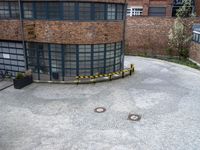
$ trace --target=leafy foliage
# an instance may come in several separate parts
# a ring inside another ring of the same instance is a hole
[[[192,22],[189,21],[183,18],[187,17],[191,17],[195,16],[192,12],[192,0],[183,0],[183,4],[177,11],[177,17],[172,28],[169,33],[169,48],[167,49],[174,50],[178,53],[178,54],[180,58],[188,58],[189,54],[189,49],[190,43],[192,39],[192,34],[191,30]]]
[[[182,19],[178,17],[175,21],[173,26],[169,33],[169,48],[177,51],[179,56],[179,57],[188,58],[189,52],[189,48],[192,37],[192,35],[191,31],[190,31],[188,26],[184,23]]]
[[[176,16],[180,18],[191,17],[195,16],[195,15],[192,11],[192,1],[194,0],[183,0],[183,6],[178,9],[176,15]]]

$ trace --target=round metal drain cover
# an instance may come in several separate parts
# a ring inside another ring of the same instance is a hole
[[[98,113],[102,113],[106,111],[107,110],[103,107],[98,107],[93,110]]]
[[[141,116],[137,114],[129,114],[128,119],[132,121],[139,121],[141,118]]]

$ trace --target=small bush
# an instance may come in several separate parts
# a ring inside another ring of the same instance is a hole
[[[169,47],[170,48],[166,48],[165,51],[166,51],[168,55],[172,57],[173,55],[173,49]]]
[[[17,72],[16,79],[23,79],[25,77],[23,73],[19,72],[18,74]]]

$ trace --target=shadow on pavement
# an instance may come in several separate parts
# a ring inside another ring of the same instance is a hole
[[[0,81],[0,91],[1,91],[9,87],[13,86],[13,84],[12,80],[2,80],[4,81]]]

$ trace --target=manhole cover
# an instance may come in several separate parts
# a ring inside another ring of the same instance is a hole
[[[107,110],[103,107],[98,107],[93,110],[98,113],[102,113],[106,111]]]
[[[137,114],[129,114],[128,119],[132,121],[139,121],[141,118],[141,116]]]

